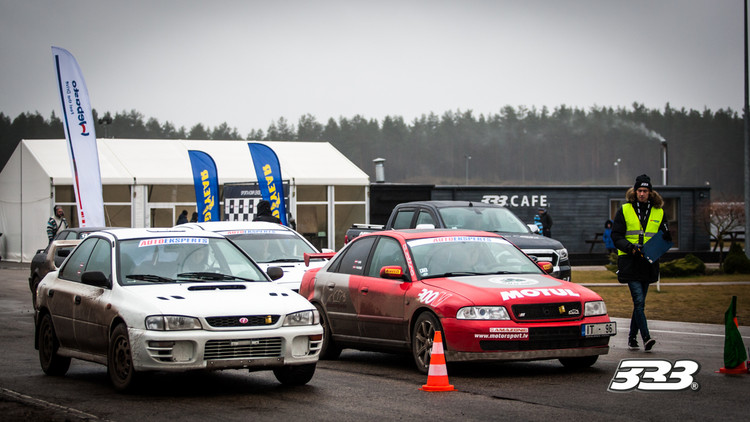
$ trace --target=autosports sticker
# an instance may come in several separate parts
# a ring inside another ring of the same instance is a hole
[[[438,306],[446,300],[452,296],[452,294],[438,291],[434,291],[423,288],[421,293],[418,294],[419,302],[425,304],[430,305],[434,307]]]
[[[463,242],[472,242],[495,243],[503,243],[507,244],[508,242],[501,238],[476,236],[447,236],[443,237],[428,238],[413,240],[408,242],[410,246],[415,247],[424,245],[440,243]]]
[[[245,229],[241,230],[232,230],[221,232],[226,235],[251,234],[269,234],[286,235],[293,236],[293,233],[286,230],[259,229]]]
[[[162,245],[173,244],[208,244],[210,239],[204,238],[196,238],[188,237],[186,238],[169,238],[147,239],[140,241],[138,247],[142,247]]]
[[[540,289],[533,289],[511,290],[501,292],[501,296],[504,301],[516,299],[522,299],[526,297],[552,296],[571,297],[579,297],[581,295],[569,289],[538,288]]]
[[[489,334],[475,334],[475,338],[480,339],[505,340],[529,340],[529,333],[528,328],[518,327],[511,328],[497,327],[491,327],[489,330]]]

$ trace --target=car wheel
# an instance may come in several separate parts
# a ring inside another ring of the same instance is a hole
[[[315,304],[320,316],[320,322],[323,329],[323,342],[321,348],[320,358],[326,360],[333,360],[338,358],[342,352],[342,348],[336,344],[332,338],[330,324],[327,316],[320,305]]]
[[[412,332],[412,340],[411,344],[412,354],[418,370],[422,373],[428,374],[430,359],[435,331],[442,331],[438,318],[432,312],[423,312],[417,319]]]
[[[560,358],[559,360],[563,366],[567,368],[574,369],[580,369],[587,368],[595,364],[598,359],[599,355],[590,356],[569,358]]]
[[[307,384],[312,378],[316,368],[316,364],[310,364],[291,366],[291,365],[275,368],[273,372],[278,381],[285,385],[292,386],[299,386]]]
[[[71,358],[58,355],[59,343],[57,339],[50,314],[45,314],[42,318],[39,324],[38,336],[39,354],[40,363],[43,371],[48,375],[57,376],[61,376],[65,374],[69,368],[71,362]]]
[[[112,384],[117,391],[127,391],[133,386],[136,378],[136,374],[133,367],[132,356],[132,350],[126,326],[123,324],[118,324],[114,330],[110,338],[107,362],[108,375]]]

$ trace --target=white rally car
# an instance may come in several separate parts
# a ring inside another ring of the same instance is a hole
[[[305,384],[312,378],[319,356],[323,333],[317,310],[304,298],[271,282],[282,275],[281,269],[271,267],[265,272],[231,241],[215,233],[190,229],[121,229],[100,231],[89,236],[79,244],[57,271],[50,272],[38,285],[35,311],[37,347],[42,368],[48,375],[65,375],[73,357],[107,365],[109,378],[117,390],[131,389],[140,372],[229,369],[272,370],[281,383],[295,385]]]
[[[279,224],[266,222],[228,221],[218,221],[214,222],[188,223],[178,227],[190,227],[218,233],[232,240],[256,261],[262,268],[266,269],[271,266],[279,266],[284,272],[284,276],[274,282],[298,292],[303,275],[307,270],[322,267],[328,261],[321,256],[333,256],[332,250],[322,254],[308,241],[296,231],[290,228]],[[306,263],[304,259],[305,253],[313,257]]]

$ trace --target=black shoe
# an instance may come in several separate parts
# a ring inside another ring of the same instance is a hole
[[[633,338],[628,340],[628,349],[631,350],[639,350],[639,345],[636,339]]]
[[[654,339],[650,338],[646,340],[644,344],[644,348],[645,352],[651,352],[652,349],[656,342]]]

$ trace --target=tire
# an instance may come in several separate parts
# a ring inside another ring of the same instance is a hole
[[[39,324],[38,335],[39,356],[41,367],[45,374],[53,376],[62,376],[66,374],[71,362],[71,358],[58,355],[57,352],[59,348],[59,342],[56,336],[51,316],[48,314],[44,314]]]
[[[315,372],[316,364],[310,364],[291,366],[291,365],[275,368],[273,372],[278,381],[284,385],[291,386],[299,386],[307,384],[312,378]]]
[[[424,374],[428,373],[434,335],[435,331],[443,331],[437,316],[430,312],[425,312],[420,314],[415,323],[412,333],[412,338],[411,345],[412,355],[418,370]]]
[[[132,360],[132,350],[128,334],[127,327],[121,323],[115,327],[110,338],[107,360],[108,375],[113,386],[117,391],[124,392],[131,390],[135,383],[137,377]]]
[[[332,338],[332,335],[329,321],[325,313],[320,305],[315,304],[320,316],[320,322],[323,329],[323,340],[320,355],[320,359],[327,360],[334,360],[338,358],[342,352],[342,348],[336,344]]]
[[[599,355],[590,356],[569,358],[560,358],[559,360],[561,364],[567,368],[574,369],[582,369],[587,368],[595,364],[598,359]]]

